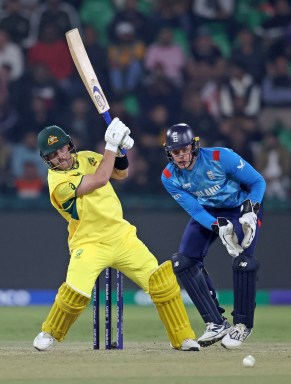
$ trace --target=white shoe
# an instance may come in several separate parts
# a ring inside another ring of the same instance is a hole
[[[198,339],[198,344],[199,342],[200,346],[205,347],[209,346],[220,340],[230,331],[231,327],[231,325],[227,322],[226,318],[222,324],[208,323],[206,325],[206,329],[202,336]]]
[[[34,340],[33,345],[38,351],[44,351],[49,350],[52,346],[55,340],[55,338],[50,335],[51,334],[44,332],[42,332],[38,334]]]
[[[182,344],[180,348],[181,351],[198,351],[200,350],[200,346],[197,342],[196,340],[192,339],[188,338],[190,339],[185,339]]]
[[[235,349],[240,347],[242,343],[245,339],[251,335],[252,329],[248,329],[244,324],[237,324],[231,328],[229,332],[222,340],[221,345],[227,349]]]
[[[183,341],[181,347],[179,348],[174,348],[172,344],[170,343],[171,348],[174,349],[184,351],[198,351],[200,350],[200,346],[196,341],[196,340],[188,338]]]

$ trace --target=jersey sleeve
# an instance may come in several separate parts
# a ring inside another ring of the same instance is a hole
[[[76,192],[77,188],[81,182],[82,180],[83,175],[77,173],[74,176],[74,174],[69,176],[66,180],[61,183],[57,185],[53,192],[53,196],[55,200],[61,208],[65,210],[69,210],[71,205],[75,203],[74,202],[76,198]]]
[[[195,197],[188,192],[181,189],[178,183],[175,183],[172,179],[168,178],[163,174],[161,178],[163,184],[165,188],[168,192],[183,209],[195,220],[205,227],[211,230],[211,225],[217,220],[213,216],[209,214],[197,200]]]
[[[226,173],[247,187],[248,194],[248,198],[254,203],[258,202],[261,203],[265,192],[266,187],[266,183],[262,175],[254,169],[251,165],[235,152],[229,149],[223,148],[220,153],[220,159],[222,167],[225,169]]]

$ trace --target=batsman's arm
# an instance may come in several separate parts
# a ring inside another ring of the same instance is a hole
[[[103,158],[99,166],[96,170],[94,174],[90,174],[84,175],[81,182],[77,188],[76,192],[76,196],[79,197],[88,194],[92,192],[96,189],[100,188],[106,185],[111,177],[115,161],[116,156],[114,152],[107,150],[105,150]]]
[[[128,166],[129,164],[128,159],[126,155],[125,155],[121,157],[116,157],[114,165],[114,168],[111,177],[114,179],[118,180],[122,180],[128,177]]]

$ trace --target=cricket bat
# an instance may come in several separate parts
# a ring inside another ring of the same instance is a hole
[[[72,58],[82,80],[94,104],[98,111],[102,116],[108,125],[111,123],[112,119],[109,112],[110,107],[104,94],[95,72],[86,51],[78,29],[75,28],[65,33],[68,45]],[[121,153],[125,154],[127,152],[122,149]]]

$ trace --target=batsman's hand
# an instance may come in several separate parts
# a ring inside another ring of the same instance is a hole
[[[134,144],[134,140],[128,135],[126,135],[122,141],[120,146],[119,146],[116,154],[119,158],[120,157],[124,156],[124,153],[122,153],[122,150],[126,150],[126,151],[132,148]]]
[[[244,233],[244,237],[241,244],[243,248],[248,248],[251,244],[254,238],[256,233],[257,221],[257,213],[260,207],[259,203],[253,204],[249,199],[245,201],[244,201],[241,207],[241,217],[238,221],[242,224],[242,228]]]
[[[117,153],[118,149],[118,146],[120,146],[125,137],[131,133],[130,129],[121,121],[117,117],[113,119],[113,120],[108,127],[105,133],[105,138],[106,144],[105,149],[109,150],[113,152]]]
[[[243,252],[243,248],[238,244],[238,239],[233,227],[233,225],[230,221],[225,218],[219,217],[215,223],[212,226],[213,231],[217,233],[220,237],[228,252],[231,256],[235,257],[239,256],[240,253]]]
[[[134,144],[134,140],[128,135],[126,135],[123,139],[120,145],[122,149],[126,149],[127,150],[132,148]]]

